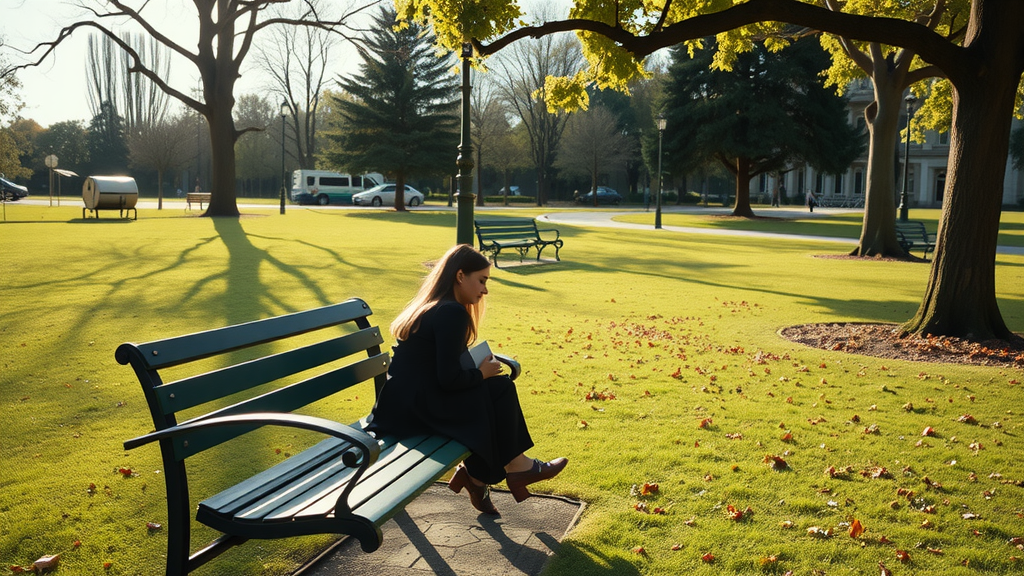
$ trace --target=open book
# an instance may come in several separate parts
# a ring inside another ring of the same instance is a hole
[[[467,370],[471,369],[478,368],[484,360],[493,355],[487,341],[483,341],[468,350],[461,356],[460,361],[462,368]]]

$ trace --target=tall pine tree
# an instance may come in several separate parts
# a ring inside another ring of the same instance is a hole
[[[98,175],[128,175],[128,154],[123,119],[117,114],[116,109],[110,102],[103,102],[98,113],[91,120],[88,133],[89,154],[91,158],[90,173]]]
[[[414,24],[400,30],[395,29],[396,11],[386,6],[375,19],[376,26],[359,51],[363,61],[358,75],[339,79],[339,84],[349,98],[333,97],[333,105],[338,115],[328,135],[330,143],[322,156],[328,163],[351,173],[378,172],[393,176],[396,183],[395,210],[405,210],[404,188],[406,177],[416,174],[442,174],[450,172],[455,162],[458,139],[457,85],[455,76],[449,73],[451,60],[436,57],[433,46],[434,38]]]
[[[703,48],[690,57],[685,46],[675,48],[666,88],[665,114],[668,121],[664,143],[670,167],[681,174],[709,161],[721,162],[736,178],[734,216],[753,217],[749,196],[749,179],[764,173],[778,170],[793,162],[805,162],[824,172],[841,174],[863,150],[863,139],[848,122],[845,101],[830,90],[824,89],[820,72],[829,66],[828,57],[814,38],[807,38],[778,53],[771,53],[761,43],[749,52],[738,56],[730,72],[709,67],[717,49],[714,39],[705,39]]]

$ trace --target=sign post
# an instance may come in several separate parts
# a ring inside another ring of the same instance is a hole
[[[49,181],[49,187],[50,205],[52,208],[53,202],[54,174],[54,170],[58,165],[58,157],[52,154],[45,157],[44,162],[45,166],[49,169],[50,176]],[[58,207],[60,204],[60,199],[58,194]]]

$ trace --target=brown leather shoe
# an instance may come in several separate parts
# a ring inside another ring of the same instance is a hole
[[[508,473],[506,476],[506,483],[516,502],[521,502],[531,495],[527,488],[528,485],[554,477],[562,471],[568,463],[568,459],[564,458],[557,458],[549,462],[542,462],[538,460],[534,460],[534,464],[531,470],[522,472]]]
[[[460,464],[448,483],[448,486],[453,492],[458,493],[465,487],[474,508],[483,513],[491,515],[499,515],[490,498],[489,486],[485,485],[478,485],[473,482],[467,470],[463,464]]]

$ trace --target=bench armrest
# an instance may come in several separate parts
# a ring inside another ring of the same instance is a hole
[[[377,460],[380,452],[380,445],[372,436],[361,430],[323,418],[289,413],[249,413],[198,420],[147,434],[124,442],[124,449],[132,449],[152,442],[171,438],[204,429],[225,426],[248,426],[277,425],[304,429],[319,432],[351,442],[354,446],[343,454],[342,461],[348,466],[365,468]]]
[[[509,375],[510,379],[514,380],[521,374],[521,366],[517,361],[508,356],[497,354],[493,354],[494,358],[500,362],[508,366],[510,370],[510,374]]]
[[[560,235],[559,230],[557,229],[537,229],[538,235],[538,237],[540,237],[540,233],[545,232],[554,232],[555,236],[554,240],[555,240],[559,239]]]

